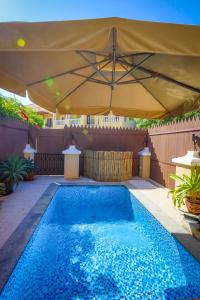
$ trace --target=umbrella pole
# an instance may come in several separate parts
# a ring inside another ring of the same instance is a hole
[[[113,28],[112,31],[112,58],[113,62],[112,67],[112,89],[114,88],[115,78],[115,73],[116,57],[116,46],[117,36],[117,32],[116,28]]]

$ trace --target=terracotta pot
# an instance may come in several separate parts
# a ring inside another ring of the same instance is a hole
[[[190,200],[190,198],[185,198],[185,203],[188,210],[188,212],[192,213],[193,214],[200,214],[200,199],[197,198],[197,202],[196,200],[195,202]]]
[[[29,171],[25,177],[24,175],[24,180],[26,181],[30,181],[34,180],[35,172],[31,171],[30,172]]]

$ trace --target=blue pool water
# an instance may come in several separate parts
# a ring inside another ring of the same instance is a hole
[[[152,216],[129,192],[125,187],[119,186],[72,186],[64,187],[59,188],[16,266],[1,295],[0,299],[18,300],[41,299],[59,300],[98,299],[104,300],[125,299],[184,299],[200,297],[200,265]]]

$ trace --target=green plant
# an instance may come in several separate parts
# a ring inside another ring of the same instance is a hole
[[[23,178],[27,173],[26,169],[26,165],[23,158],[18,155],[11,155],[8,159],[0,164],[0,182],[2,182],[11,187],[11,191],[14,184],[18,184],[19,181],[23,180]]]
[[[27,173],[31,172],[36,173],[38,169],[38,167],[34,161],[33,159],[24,159],[26,170]]]
[[[155,126],[158,125],[160,126],[169,124],[175,122],[182,121],[186,121],[196,117],[199,117],[200,115],[200,109],[198,109],[184,114],[176,117],[170,116],[166,117],[163,119],[158,120],[154,119],[145,119],[135,118],[137,128],[147,129]]]
[[[26,170],[27,174],[24,176],[24,180],[27,181],[33,180],[36,173],[38,169],[38,167],[34,161],[33,159],[24,159],[25,163]]]
[[[24,106],[18,101],[15,99],[11,98],[7,98],[1,95],[0,96],[0,119],[9,118],[17,120],[21,120],[28,123],[29,124],[35,126],[43,127],[44,126],[44,122],[43,117],[36,112],[32,108]]]
[[[28,107],[23,107],[24,112],[28,119],[28,123],[29,123],[34,126],[36,126],[43,127],[44,125],[44,121],[42,116],[40,115],[35,111],[32,108]]]
[[[179,184],[175,189],[174,189],[169,192],[172,196],[172,199],[175,206],[178,205],[179,209],[183,203],[185,198],[189,198],[191,202],[197,202],[199,201],[200,191],[200,173],[197,172],[196,168],[195,168],[191,170],[191,174],[190,176],[184,175],[182,177],[175,174],[170,174],[170,178],[180,183]]]

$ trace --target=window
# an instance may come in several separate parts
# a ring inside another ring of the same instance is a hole
[[[93,125],[95,124],[95,121],[94,116],[90,116],[90,124]]]

